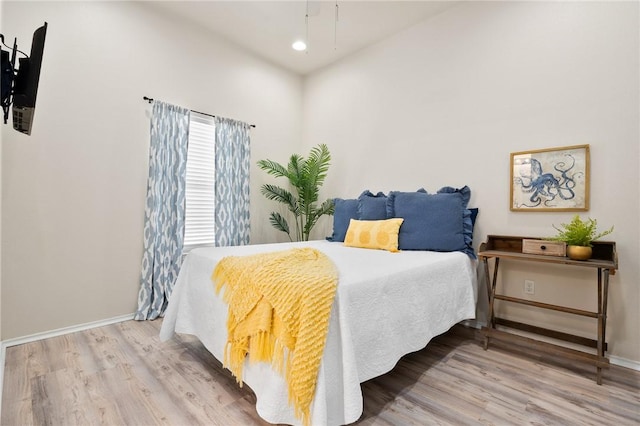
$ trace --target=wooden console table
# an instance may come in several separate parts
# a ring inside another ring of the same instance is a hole
[[[597,369],[596,382],[602,384],[602,368],[607,368],[610,362],[606,356],[607,346],[605,338],[607,313],[607,300],[609,281],[609,276],[615,274],[618,264],[615,242],[593,242],[593,254],[591,259],[586,261],[577,261],[564,257],[522,253],[522,241],[531,237],[503,236],[489,235],[487,241],[481,244],[478,255],[484,265],[489,303],[487,326],[482,329],[484,336],[484,348],[487,349],[491,338],[546,351],[575,360],[593,363]],[[507,259],[514,261],[538,262],[584,268],[592,268],[597,270],[597,289],[598,295],[597,312],[587,311],[564,306],[555,305],[498,294],[496,288],[500,259]],[[597,339],[591,339],[496,317],[494,309],[495,300],[499,300],[578,315],[597,319]],[[497,325],[512,329],[516,329],[597,349],[595,354],[568,348],[515,334],[505,330],[497,330]],[[490,280],[489,259],[494,258],[493,276]]]

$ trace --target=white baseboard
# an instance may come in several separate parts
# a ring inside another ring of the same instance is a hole
[[[486,325],[485,323],[480,321],[476,319],[468,319],[470,320],[465,320],[459,323],[462,325],[467,327],[476,329],[480,329]]]
[[[54,337],[108,325],[134,319],[134,313],[120,316],[86,323],[34,334],[2,341],[2,347],[4,348]]]
[[[624,358],[609,355],[609,359],[611,364],[619,366],[628,368],[633,370],[640,371],[640,362],[626,359]]]
[[[134,319],[134,313],[92,322],[67,327],[16,338],[10,339],[0,342],[0,418],[2,409],[1,405],[3,389],[3,383],[5,364],[6,348],[49,338],[100,327]]]

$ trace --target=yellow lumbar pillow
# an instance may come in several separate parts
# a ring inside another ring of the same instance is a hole
[[[344,241],[345,246],[386,250],[392,252],[398,252],[398,236],[400,227],[405,219],[402,218],[394,218],[383,220],[361,220],[351,219]]]

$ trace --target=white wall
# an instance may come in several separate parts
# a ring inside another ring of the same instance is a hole
[[[149,129],[148,106],[141,98],[145,95],[196,110],[247,121],[257,126],[252,131],[252,242],[262,242],[276,239],[265,219],[271,207],[258,192],[263,176],[254,163],[264,157],[286,158],[301,142],[302,78],[263,61],[205,31],[150,8],[145,2],[2,2],[2,34],[18,38],[19,47],[30,49],[32,32],[46,20],[49,24],[32,136],[26,136],[14,131],[10,125],[2,126],[2,282],[2,340],[133,313],[136,307],[142,251],[142,236],[148,160]]]
[[[0,243],[2,240],[2,154],[3,140],[2,136],[3,132],[0,132]],[[0,244],[0,342],[3,338],[2,333],[2,275],[2,261],[1,263],[2,255],[2,244]],[[3,3],[0,3],[0,23],[2,22],[3,10]]]
[[[355,197],[363,190],[415,190],[421,187],[434,191],[445,185],[458,186],[469,185],[473,192],[470,205],[481,208],[475,235],[476,247],[488,234],[548,237],[556,232],[551,226],[570,220],[572,213],[541,213],[509,211],[509,153],[518,151],[582,144],[591,144],[591,209],[584,215],[596,218],[602,227],[616,226],[610,239],[617,241],[620,269],[611,281],[608,330],[610,354],[640,362],[639,218],[639,75],[639,11],[637,2],[471,2],[462,4],[305,79],[304,106],[304,141],[307,148],[323,141],[329,145],[334,159],[324,191],[334,196]],[[503,279],[510,282],[505,292],[521,296],[524,278],[536,281],[535,299],[552,303],[568,303],[584,309],[596,309],[596,273],[585,274],[574,268],[554,268],[542,273],[540,265],[504,265]],[[507,316],[593,337],[596,329],[594,321],[525,308],[508,308]],[[331,221],[323,221],[326,233]]]

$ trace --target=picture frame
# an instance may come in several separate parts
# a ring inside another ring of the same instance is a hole
[[[528,211],[541,212],[546,211],[563,212],[587,211],[589,207],[590,179],[590,153],[589,144],[560,147],[510,153],[510,211]]]

